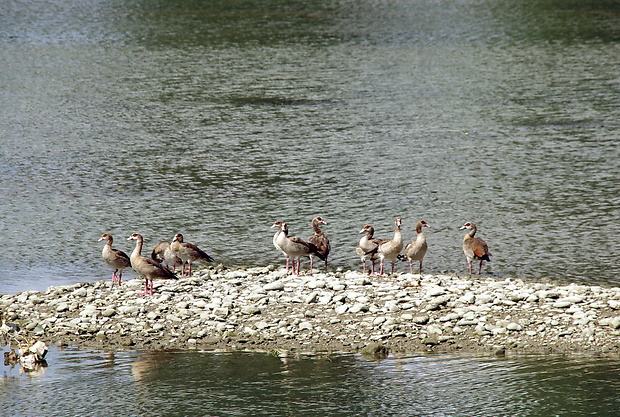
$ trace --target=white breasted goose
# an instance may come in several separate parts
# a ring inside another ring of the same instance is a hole
[[[107,265],[114,269],[112,276],[112,284],[113,286],[116,282],[120,287],[122,278],[122,269],[131,267],[130,259],[127,254],[120,250],[112,248],[113,240],[112,234],[104,233],[98,241],[108,240],[107,241],[102,250],[102,256]]]
[[[286,260],[286,265],[285,267],[288,274],[290,259],[286,252],[285,252],[279,244],[279,239],[281,232],[282,234],[282,229],[281,227],[283,222],[279,221],[275,221],[271,228],[276,228],[277,230],[273,237],[273,243],[275,248],[277,249],[285,256]]]
[[[371,260],[371,270],[370,274],[374,276],[376,258],[378,259],[376,252],[373,252],[381,241],[382,239],[374,238],[374,230],[373,226],[369,225],[365,225],[359,233],[364,233],[364,236],[360,240],[356,248],[356,253],[360,256],[363,267],[362,273],[366,273],[366,261]]]
[[[323,259],[315,245],[309,243],[298,237],[288,237],[288,228],[286,223],[282,222],[281,225],[281,229],[282,233],[279,234],[276,241],[277,245],[281,248],[292,261],[292,273],[299,276],[301,263],[301,258],[304,257],[316,256]]]
[[[151,253],[151,259],[163,264],[174,272],[175,272],[177,267],[181,267],[183,262],[171,249],[171,243],[168,241],[161,241],[156,244]]]
[[[467,229],[471,231],[465,235],[463,239],[463,250],[467,259],[469,275],[472,276],[472,264],[474,260],[480,260],[478,275],[481,275],[482,265],[485,260],[490,262],[490,256],[491,254],[485,241],[481,238],[474,237],[477,231],[476,225],[470,222],[466,222],[459,230],[463,230]]]
[[[182,234],[178,233],[174,237],[171,243],[171,249],[182,261],[182,267],[181,276],[185,276],[186,264],[188,264],[188,271],[187,276],[191,276],[192,272],[192,263],[197,261],[208,262],[212,262],[215,260],[205,252],[192,243],[184,242]]]
[[[139,274],[145,277],[145,291],[140,295],[153,295],[154,291],[153,279],[177,279],[176,275],[158,262],[150,258],[141,255],[141,252],[143,244],[143,236],[137,233],[133,233],[127,240],[136,240],[136,245],[130,257],[131,265],[134,270]]]
[[[401,232],[401,227],[402,223],[400,218],[395,218],[395,226],[394,237],[390,239],[381,240],[377,247],[371,252],[376,252],[376,253],[380,260],[380,275],[384,275],[384,265],[385,259],[390,259],[392,262],[392,266],[391,273],[393,274],[396,260],[403,248],[403,244]]]
[[[410,268],[410,273],[413,274],[413,261],[419,261],[419,274],[422,275],[422,262],[425,255],[427,251],[427,244],[426,239],[422,230],[423,227],[431,227],[425,220],[420,220],[416,225],[416,232],[417,236],[416,239],[408,243],[404,250],[404,256],[408,259]]]

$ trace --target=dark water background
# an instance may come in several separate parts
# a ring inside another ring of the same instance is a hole
[[[93,1],[12,1],[0,5],[0,234],[3,244],[0,272],[0,294],[109,277],[110,272],[100,259],[100,234],[113,233],[116,247],[131,252],[130,233],[143,233],[147,248],[180,232],[227,266],[262,265],[284,262],[271,243],[273,221],[287,220],[291,234],[308,237],[310,219],[319,214],[330,222],[325,229],[333,244],[332,267],[360,268],[354,249],[362,225],[372,223],[379,237],[391,237],[394,217],[403,217],[405,240],[412,239],[417,219],[429,221],[426,269],[429,273],[465,273],[459,227],[466,221],[477,223],[494,256],[485,274],[611,285],[620,284],[619,158],[620,154],[620,5],[614,1],[282,1],[171,1],[105,0]]]

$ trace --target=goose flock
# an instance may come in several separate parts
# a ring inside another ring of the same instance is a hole
[[[142,255],[143,241],[143,235],[136,233],[132,234],[127,240],[136,240],[135,248],[130,257],[121,250],[112,248],[113,238],[111,234],[105,232],[98,241],[108,240],[103,247],[102,256],[105,262],[114,270],[112,274],[112,283],[120,286],[123,269],[130,267],[145,278],[145,289],[142,295],[153,295],[153,279],[177,279],[176,268],[181,266],[181,276],[191,276],[193,262],[214,262],[213,258],[195,245],[185,241],[181,233],[175,235],[171,242],[161,241],[152,250],[150,258]]]
[[[145,289],[142,295],[153,295],[153,279],[177,279],[176,270],[180,267],[182,276],[191,276],[193,262],[214,262],[213,258],[195,245],[184,241],[183,235],[179,233],[174,236],[171,242],[161,241],[154,246],[150,257],[142,256],[143,238],[138,232],[131,235],[127,240],[136,240],[135,248],[130,257],[121,250],[112,248],[113,238],[111,234],[105,232],[98,241],[107,241],[102,250],[102,256],[106,264],[113,269],[112,284],[121,285],[123,269],[130,267],[145,278]],[[412,275],[414,261],[418,262],[418,273],[422,274],[422,263],[428,247],[422,228],[431,227],[424,219],[416,223],[416,238],[404,246],[401,232],[402,218],[395,218],[394,236],[390,239],[374,238],[375,229],[370,225],[365,225],[359,233],[363,234],[356,248],[356,253],[360,256],[363,274],[367,272],[367,262],[371,261],[370,274],[374,276],[376,261],[379,260],[379,275],[385,275],[385,260],[391,261],[391,273],[394,273],[396,259],[406,259],[409,263],[409,270]],[[301,258],[310,258],[309,274],[313,272],[315,257],[324,262],[324,270],[328,271],[328,259],[331,249],[329,240],[319,225],[327,225],[327,221],[318,215],[310,222],[315,233],[307,241],[299,237],[290,236],[287,224],[281,221],[274,222],[271,228],[277,229],[273,237],[273,246],[286,257],[286,272],[299,276],[301,268]],[[485,241],[479,237],[475,237],[477,230],[476,225],[467,221],[459,230],[470,230],[464,237],[462,245],[467,262],[469,275],[472,275],[473,261],[479,261],[478,275],[480,276],[484,260],[489,262],[491,254]]]

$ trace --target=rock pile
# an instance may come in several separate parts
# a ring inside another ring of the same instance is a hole
[[[368,276],[352,271],[310,275],[292,276],[271,266],[254,268],[229,270],[222,267],[198,271],[192,277],[155,283],[155,296],[147,297],[138,295],[144,285],[142,279],[126,280],[120,288],[103,281],[50,288],[44,292],[27,291],[16,295],[0,295],[0,308],[6,321],[17,325],[30,336],[49,343],[106,348],[130,347],[144,349],[178,348],[218,349],[295,350],[309,352],[355,352],[374,342],[394,352],[412,353],[428,351],[445,352],[463,351],[470,352],[569,352],[620,353],[620,288],[525,282],[513,279],[464,278],[452,276],[398,274],[387,277]]]

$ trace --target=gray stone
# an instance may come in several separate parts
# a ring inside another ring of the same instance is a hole
[[[308,322],[309,321],[304,321],[299,324],[298,327],[301,330],[312,330],[313,328],[313,327],[312,323]]]
[[[428,315],[419,315],[421,316],[416,316],[412,317],[411,321],[414,323],[422,325],[426,324],[429,322],[430,318]]]
[[[446,293],[446,289],[442,287],[436,287],[433,287],[428,290],[427,289],[426,295],[430,297],[436,297],[442,295]]]
[[[495,300],[495,295],[486,293],[482,293],[484,294],[480,294],[476,295],[475,299],[475,303],[478,304],[484,304],[491,303]]]
[[[283,281],[275,281],[265,285],[263,288],[267,291],[276,291],[283,290],[285,287],[285,285]]]
[[[369,306],[365,304],[360,303],[356,303],[351,307],[349,308],[349,312],[351,313],[368,312],[369,310]]]
[[[515,302],[517,302],[525,300],[529,297],[530,294],[529,293],[521,292],[513,292],[508,295],[508,300]]]
[[[261,309],[255,306],[243,306],[245,307],[241,307],[241,313],[245,315],[252,315],[259,314],[261,313]]]
[[[138,313],[139,309],[140,308],[134,305],[131,305],[127,306],[120,306],[117,311],[121,314],[126,315],[134,315]]]
[[[229,314],[229,309],[225,307],[217,307],[213,309],[212,313],[216,316],[226,318]],[[255,314],[251,312],[244,312],[243,308],[242,307],[242,313],[245,314]]]
[[[83,297],[87,296],[87,292],[86,288],[80,288],[73,292],[73,294],[74,296],[79,297]]]
[[[439,296],[434,299],[428,303],[427,309],[431,311],[438,310],[440,307],[445,305],[449,301],[451,297],[449,296]]]
[[[56,311],[60,313],[61,312],[65,312],[69,310],[69,304],[65,302],[62,302],[58,304],[56,308]]]
[[[513,331],[520,331],[522,330],[522,326],[516,323],[512,322],[506,326],[507,331],[508,330]]]
[[[473,292],[469,292],[467,293],[461,297],[460,297],[458,301],[459,301],[466,304],[474,304],[475,302],[475,295]]]
[[[331,288],[334,291],[340,292],[338,291],[343,291],[346,289],[346,285],[342,283],[339,282],[335,283],[330,283],[327,288]]]
[[[349,307],[348,305],[340,305],[335,308],[335,310],[336,314],[340,314],[338,315],[344,314],[348,311]]]
[[[319,294],[317,292],[313,292],[311,293],[305,297],[305,303],[307,303],[308,304],[317,302]]]

